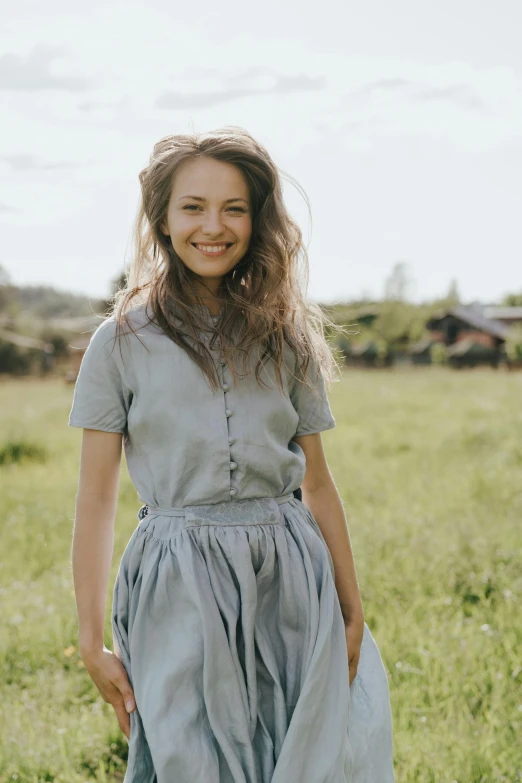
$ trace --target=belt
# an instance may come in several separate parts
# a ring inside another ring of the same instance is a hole
[[[302,499],[302,490],[299,488],[292,493],[276,498],[269,498],[242,500],[227,501],[215,504],[196,505],[184,507],[159,507],[147,504],[143,505],[139,510],[137,516],[140,521],[146,516],[150,514],[173,517],[186,517],[188,512],[190,515],[197,514],[197,509],[211,509],[221,515],[227,513],[231,510],[234,512],[239,511],[238,504],[246,504],[258,500],[271,500],[276,501],[279,505],[288,501],[295,497],[301,501]],[[246,506],[243,510],[246,510]]]
[[[280,509],[282,505],[294,500],[294,494],[290,493],[279,497],[262,497],[227,501],[210,504],[202,504],[175,508],[171,507],[165,508],[154,506],[147,506],[147,512],[140,524],[155,538],[159,540],[169,540],[181,530],[186,528],[190,528],[239,526],[244,527],[265,525],[269,526],[285,524],[285,516]]]

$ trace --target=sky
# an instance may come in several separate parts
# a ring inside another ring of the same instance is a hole
[[[498,302],[507,292],[522,292],[522,46],[522,5],[519,0],[425,0],[367,0],[355,3],[350,0],[266,0],[262,3],[176,3],[157,0],[75,4],[59,0],[18,0],[4,9],[0,40],[0,262],[15,284],[45,284],[99,298],[110,294],[110,281],[121,272],[130,252],[130,234],[139,199],[138,172],[146,165],[154,143],[168,134],[200,132],[226,125],[241,125],[266,146],[279,168],[299,182],[310,200],[312,222],[298,189],[285,182],[285,200],[304,232],[310,260],[309,299],[330,303],[383,295],[386,277],[397,262],[409,264],[412,300],[425,301],[445,294],[454,279],[464,301]]]

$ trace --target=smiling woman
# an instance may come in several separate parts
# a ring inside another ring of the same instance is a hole
[[[265,149],[243,130],[226,129],[201,136],[172,136],[160,141],[140,177],[143,201],[136,228],[136,255],[126,288],[117,295],[113,314],[104,320],[91,339],[78,376],[69,423],[85,429],[73,545],[73,569],[79,617],[80,647],[87,670],[106,701],[110,702],[130,743],[125,783],[389,783],[393,780],[391,717],[386,674],[375,642],[365,622],[344,510],[325,457],[320,433],[336,426],[324,383],[336,364],[321,327],[326,320],[320,309],[304,301],[300,262],[307,264],[299,230],[284,208],[278,171]],[[132,482],[145,505],[138,511],[138,524],[123,554],[114,587],[112,613],[114,652],[103,646],[103,622],[122,444]]]

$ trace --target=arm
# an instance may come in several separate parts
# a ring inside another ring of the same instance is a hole
[[[83,434],[72,550],[72,568],[78,615],[80,650],[88,654],[92,649],[103,648],[106,599],[109,573],[113,552],[114,528],[119,482],[119,473],[121,460],[122,438],[121,433],[110,433],[84,428]]]
[[[134,709],[134,697],[125,669],[115,654],[104,647],[104,632],[106,601],[109,572],[113,553],[114,525],[117,503],[123,434],[84,428],[83,434],[72,550],[72,568],[79,624],[79,645],[81,655],[89,674],[106,702],[112,704],[123,732],[130,737],[130,719],[128,713]]]
[[[320,433],[309,434],[293,438],[304,452],[306,460],[306,472],[302,485],[304,505],[309,509],[320,528],[333,560],[335,575],[335,584],[346,628],[350,665],[350,682],[355,675],[364,625],[364,613],[357,578],[347,523],[342,502],[329,469],[324,452]]]

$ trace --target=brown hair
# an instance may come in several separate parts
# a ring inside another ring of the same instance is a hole
[[[234,382],[238,376],[233,362],[241,353],[245,361],[253,349],[261,349],[255,372],[257,381],[264,362],[270,359],[274,360],[279,387],[285,341],[297,357],[296,370],[303,379],[310,361],[320,368],[327,382],[331,382],[337,363],[324,335],[325,326],[336,329],[318,305],[304,301],[308,281],[308,260],[300,229],[288,213],[283,201],[280,173],[265,148],[241,128],[229,126],[202,134],[166,136],[155,145],[147,167],[140,172],[141,200],[134,228],[134,256],[127,274],[126,286],[115,294],[112,312],[116,317],[119,332],[127,313],[137,305],[149,303],[156,324],[197,363],[208,378],[213,389],[219,388],[219,379],[212,355],[198,334],[207,327],[192,301],[201,302],[194,284],[196,277],[175,252],[170,239],[160,228],[169,204],[173,177],[183,161],[205,156],[237,166],[242,173],[248,186],[251,201],[252,233],[247,253],[223,279],[218,295],[222,308],[222,317],[213,340],[219,336],[221,351],[233,374]],[[291,177],[285,177],[297,186],[309,206],[308,198]]]

